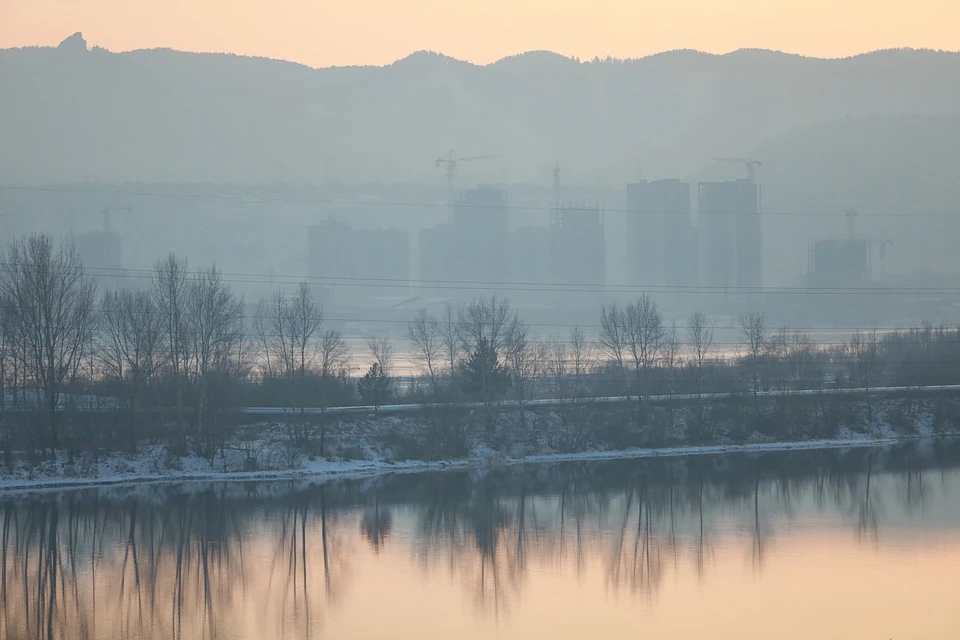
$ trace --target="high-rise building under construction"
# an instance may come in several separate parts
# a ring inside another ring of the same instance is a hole
[[[494,289],[498,283],[509,283],[510,264],[509,208],[506,191],[488,186],[458,192],[453,201],[450,223],[420,231],[420,270],[421,290],[428,294],[435,289],[448,295],[454,292],[448,283],[452,281],[464,285],[487,285]],[[469,293],[475,289],[465,286],[461,291]]]
[[[565,204],[556,206],[553,211],[550,230],[550,253],[549,268],[553,282],[560,285],[577,285],[589,287],[599,292],[605,282],[605,239],[602,209],[598,206],[587,204]]]
[[[627,190],[628,212],[627,252],[631,283],[656,287],[673,287],[694,285],[697,281],[697,266],[696,233],[691,220],[691,188],[689,183],[674,178],[628,184]]]
[[[703,237],[703,285],[718,289],[738,288],[747,290],[761,286],[763,281],[761,195],[760,186],[750,178],[724,182],[699,182],[699,224]]]

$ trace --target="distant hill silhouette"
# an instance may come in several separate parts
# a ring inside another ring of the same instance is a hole
[[[834,137],[855,126],[849,116],[960,115],[960,53],[906,50],[881,51],[841,60],[824,60],[749,49],[721,56],[678,50],[637,60],[580,62],[547,52],[533,52],[478,66],[428,52],[418,52],[389,66],[313,69],[294,63],[229,55],[147,50],[115,54],[86,44],[78,33],[61,46],[0,50],[0,122],[5,123],[0,151],[0,181],[291,182],[349,181],[441,182],[434,158],[450,149],[465,155],[496,154],[501,158],[461,166],[464,181],[548,182],[547,166],[559,159],[568,181],[620,185],[640,174],[650,177],[694,174],[714,156],[767,152],[771,179],[777,169],[773,154],[814,144],[801,133],[791,142],[790,131],[829,122]],[[953,121],[931,121],[930,127],[954,126]],[[822,165],[823,154],[811,151],[810,160]]]

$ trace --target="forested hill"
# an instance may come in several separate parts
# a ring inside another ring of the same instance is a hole
[[[746,154],[797,128],[863,115],[960,115],[960,53],[892,49],[839,60],[822,60],[759,50],[744,50],[720,56],[688,51],[669,52],[637,60],[581,62],[546,52],[533,52],[478,66],[423,51],[384,67],[312,69],[295,63],[230,55],[154,50],[114,53],[92,46],[76,35],[57,47],[0,50],[0,121],[3,125],[0,153],[0,182],[148,181],[153,182],[440,182],[434,158],[450,149],[462,155],[496,154],[498,158],[462,166],[464,181],[548,182],[550,165],[559,160],[569,181],[621,185],[641,173],[645,176],[690,175],[714,157]]]

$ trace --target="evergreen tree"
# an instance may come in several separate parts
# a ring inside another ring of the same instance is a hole
[[[496,350],[488,340],[482,338],[478,341],[477,346],[463,366],[463,390],[477,397],[485,403],[490,404],[506,393],[512,383],[509,371],[505,363],[501,363]]]
[[[365,404],[374,406],[375,410],[389,399],[390,393],[390,379],[383,368],[378,362],[374,362],[366,374],[358,381],[357,385],[358,393]]]

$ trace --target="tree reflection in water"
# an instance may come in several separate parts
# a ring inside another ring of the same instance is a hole
[[[361,521],[361,532],[363,536],[369,543],[376,553],[379,553],[381,547],[385,542],[392,529],[393,523],[393,517],[389,507],[381,507],[378,496],[375,492],[374,497],[374,504],[372,508],[367,508],[364,512]]]
[[[700,580],[710,580],[708,568],[718,549],[750,549],[750,562],[758,573],[773,552],[772,539],[786,541],[793,523],[813,514],[832,516],[861,541],[878,544],[885,526],[905,526],[912,514],[938,507],[960,487],[960,448],[954,441],[920,447],[661,459],[513,467],[473,472],[386,476],[364,482],[161,485],[5,496],[0,531],[0,635],[12,638],[262,638],[277,636],[314,637],[321,635],[329,612],[354,585],[350,564],[369,555],[368,568],[385,558],[413,555],[424,574],[449,576],[485,615],[500,616],[521,598],[532,568],[585,580],[600,574],[609,590],[644,599],[656,597],[667,578],[691,567]],[[368,573],[358,581],[377,579]]]
[[[654,521],[660,522],[663,510],[656,497],[647,491],[646,484],[628,487],[622,521],[607,563],[608,582],[615,587],[626,585],[631,591],[650,595],[656,592],[662,577],[662,544],[660,532],[654,530]],[[630,524],[635,521],[635,527]]]

